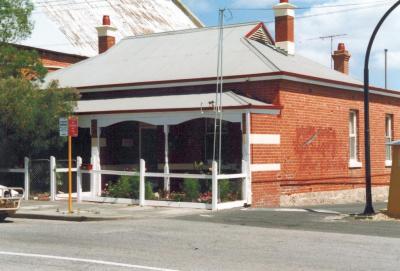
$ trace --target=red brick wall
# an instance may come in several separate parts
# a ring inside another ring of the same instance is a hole
[[[56,67],[67,67],[71,65],[86,59],[86,57],[77,56],[48,51],[39,51],[39,54],[42,62],[44,66],[48,68],[49,72],[50,72],[54,71],[59,69]]]
[[[277,130],[281,137],[281,144],[278,149],[272,146],[265,147],[253,146],[253,163],[275,163],[278,157],[281,164],[281,172],[253,173],[253,206],[269,206],[277,205],[279,194],[287,194],[348,189],[359,187],[363,187],[365,167],[363,141],[364,118],[363,109],[363,93],[329,88],[285,81],[281,83],[279,98],[284,108],[280,117],[276,118],[275,124],[270,120],[259,117],[253,117],[252,133],[270,133]],[[373,185],[387,185],[389,180],[390,168],[385,167],[385,114],[393,114],[394,130],[394,138],[399,138],[400,130],[396,125],[400,119],[400,99],[371,95],[371,150]],[[349,158],[349,113],[351,109],[359,111],[358,135],[359,149],[359,159],[364,166],[360,169],[349,169]],[[279,190],[274,184],[274,190],[270,187],[276,182],[280,183]],[[275,196],[266,194],[276,192]],[[266,189],[262,193],[262,187]]]

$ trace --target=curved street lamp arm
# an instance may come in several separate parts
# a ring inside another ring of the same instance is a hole
[[[366,204],[364,212],[365,215],[370,215],[375,213],[373,208],[372,199],[372,192],[371,169],[370,146],[370,137],[369,114],[369,60],[372,47],[377,34],[382,25],[387,18],[400,4],[400,0],[399,0],[388,10],[380,20],[373,33],[371,37],[368,45],[366,54],[365,58],[364,73],[364,113],[365,129],[364,133],[365,145],[365,164],[366,186]]]

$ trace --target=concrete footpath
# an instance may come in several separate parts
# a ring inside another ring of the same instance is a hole
[[[135,205],[102,203],[92,203],[88,202],[80,203],[73,203],[73,213],[69,215],[67,201],[57,201],[53,202],[47,201],[22,201],[21,207],[13,217],[15,218],[34,219],[52,220],[71,221],[81,222],[86,221],[100,221],[113,220],[132,219],[153,218],[182,216],[192,214],[199,214],[209,211],[203,210],[197,210],[181,208],[141,207]]]

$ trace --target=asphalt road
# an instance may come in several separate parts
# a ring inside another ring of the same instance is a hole
[[[400,262],[400,235],[400,222],[383,222],[357,221],[334,214],[302,211],[246,210],[235,210],[216,213],[197,213],[159,218],[152,216],[129,220],[98,222],[64,222],[36,220],[13,219],[7,223],[0,224],[0,270],[197,270],[360,270],[399,270]],[[384,226],[384,231],[379,230]]]

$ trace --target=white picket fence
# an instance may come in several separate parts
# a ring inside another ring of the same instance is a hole
[[[247,165],[246,161],[242,161],[242,172],[238,174],[218,174],[218,164],[215,160],[212,164],[212,169],[211,174],[194,174],[172,173],[162,173],[146,172],[146,162],[141,158],[139,172],[135,171],[96,170],[87,170],[81,169],[82,163],[82,159],[77,156],[76,163],[76,167],[72,168],[72,172],[76,172],[76,194],[74,193],[77,202],[88,201],[122,203],[131,203],[143,206],[178,207],[218,210],[227,209],[241,207],[248,203],[247,200],[249,180]],[[145,183],[146,177],[159,178],[178,178],[185,179],[187,178],[201,180],[201,179],[212,180],[212,199],[211,204],[206,203],[186,202],[180,202],[157,200],[145,200]],[[102,186],[101,175],[128,176],[139,176],[139,200],[129,199],[120,199],[101,197],[101,188]],[[219,202],[218,195],[218,184],[219,180],[231,180],[234,179],[242,179],[242,199],[231,202]],[[56,168],[56,157],[50,157],[50,200],[54,201],[66,197],[60,197],[57,193],[56,173],[67,173],[69,168]],[[18,169],[0,169],[1,172],[24,174],[25,192],[24,199],[29,200],[29,188],[30,184],[29,173],[29,159],[25,157],[24,168]],[[90,193],[82,193],[82,174],[90,174]]]
[[[30,161],[29,158],[25,157],[24,162],[24,168],[5,169],[0,169],[0,173],[7,173],[24,174],[24,188],[25,192],[24,195],[24,199],[27,200],[29,199],[29,188],[30,184],[29,171],[29,165]]]

